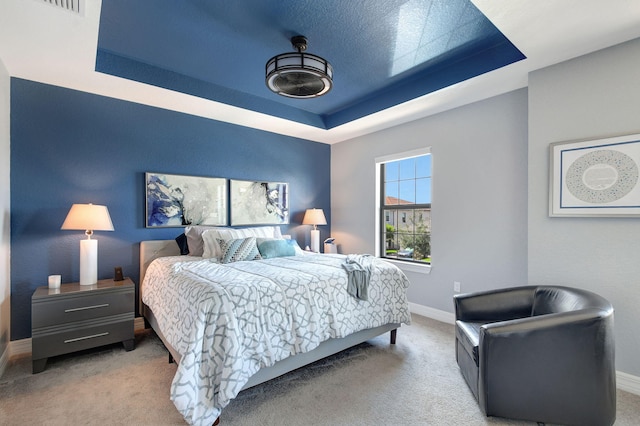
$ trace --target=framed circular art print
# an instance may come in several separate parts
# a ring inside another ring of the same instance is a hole
[[[593,140],[551,143],[550,148],[550,191],[549,216],[631,217],[640,215],[640,134]]]

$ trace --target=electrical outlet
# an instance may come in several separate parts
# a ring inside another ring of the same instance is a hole
[[[454,292],[459,293],[461,292],[461,283],[458,281],[454,281]]]

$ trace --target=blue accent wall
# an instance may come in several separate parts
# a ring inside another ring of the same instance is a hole
[[[31,295],[38,286],[47,285],[47,275],[60,273],[64,282],[79,281],[79,241],[85,237],[83,231],[61,231],[60,227],[73,203],[94,203],[108,206],[115,232],[96,232],[94,236],[98,241],[98,279],[111,278],[115,266],[122,266],[125,274],[139,283],[139,240],[172,239],[182,232],[182,228],[145,228],[144,173],[154,172],[237,179],[289,182],[291,224],[282,226],[282,232],[290,234],[303,246],[309,244],[309,226],[300,225],[305,210],[311,207],[323,208],[329,225],[321,228],[321,239],[330,236],[330,145],[284,136],[176,112],[16,78],[11,78],[11,339],[16,340],[31,336]]]

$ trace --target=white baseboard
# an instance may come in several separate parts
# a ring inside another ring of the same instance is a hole
[[[636,395],[640,395],[640,377],[631,375],[623,372],[617,371],[616,374],[616,380],[617,388],[634,394]]]
[[[453,324],[455,323],[455,314],[448,312],[413,303],[409,303],[410,311],[413,313],[446,323]],[[619,371],[616,371],[616,387],[621,390],[637,395],[640,395],[640,377]]]
[[[31,355],[32,347],[31,338],[27,338],[25,339],[17,340],[9,342],[8,350],[0,357],[0,372],[3,365],[2,363],[6,353],[7,360],[14,357],[21,356]],[[144,329],[144,319],[141,317],[136,317],[134,320],[134,332],[140,331]]]
[[[450,324],[455,324],[455,315],[452,313],[421,305],[409,302],[409,307],[411,312],[420,315],[442,322]]]
[[[145,328],[144,323],[144,318],[142,317],[136,317],[134,320],[134,332],[137,332],[142,330]]]
[[[31,355],[32,347],[30,338],[9,342],[8,349],[3,352],[0,356],[0,376],[1,378],[8,364],[9,359],[13,357]],[[410,312],[427,317],[442,322],[451,324],[455,323],[455,315],[452,313],[413,303],[409,303]],[[640,395],[640,377],[618,371],[617,370],[616,375],[617,388],[631,393],[636,395]],[[136,317],[134,321],[134,330],[139,331],[144,329],[144,319],[141,317]]]
[[[9,347],[10,358],[21,356],[26,356],[26,355],[30,356],[32,351],[32,343],[31,338],[22,339],[10,342]]]
[[[0,378],[2,377],[5,371],[8,364],[9,358],[10,358],[9,353],[10,349],[8,345],[1,355],[0,356]]]

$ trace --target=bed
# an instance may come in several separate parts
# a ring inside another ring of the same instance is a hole
[[[171,399],[189,424],[211,425],[218,421],[223,408],[241,391],[390,331],[391,344],[395,343],[396,331],[401,325],[411,323],[406,293],[409,282],[398,268],[377,258],[372,258],[368,300],[362,300],[344,292],[349,278],[342,265],[348,256],[336,254],[307,254],[221,264],[208,258],[181,255],[175,240],[141,241],[140,248],[140,312],[162,341],[178,366],[171,388]]]

